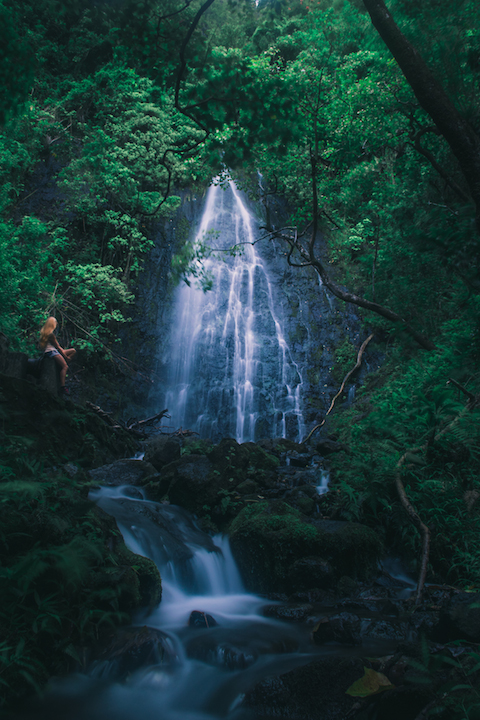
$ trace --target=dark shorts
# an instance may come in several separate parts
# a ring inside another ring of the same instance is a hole
[[[45,351],[44,354],[47,357],[54,357],[61,354],[56,350],[51,350],[49,351]]]

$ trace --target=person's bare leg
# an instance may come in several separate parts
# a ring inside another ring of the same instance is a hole
[[[55,360],[60,367],[60,381],[61,387],[65,387],[65,383],[68,366],[65,360],[64,359],[61,355],[56,355]]]

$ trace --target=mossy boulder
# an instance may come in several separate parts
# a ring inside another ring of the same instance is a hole
[[[162,467],[160,474],[145,485],[147,492],[152,499],[159,500],[167,499],[201,517],[206,516],[214,521],[218,527],[224,527],[241,508],[237,501],[239,496],[251,494],[262,488],[269,488],[275,486],[277,479],[275,470],[279,463],[278,459],[253,443],[240,444],[234,439],[226,438],[213,447],[205,443],[192,443],[183,448],[181,457]],[[207,454],[200,454],[203,449]],[[152,455],[145,455],[153,460]]]
[[[376,533],[368,528],[359,524],[328,521],[310,523],[296,510],[282,501],[257,503],[243,509],[230,526],[231,546],[244,580],[248,588],[257,592],[286,592],[290,594],[298,589],[295,585],[297,581],[300,589],[306,589],[307,580],[305,574],[300,578],[301,559],[311,564],[315,558],[318,568],[328,568],[328,586],[337,578],[347,575],[361,579],[367,578],[375,571],[382,549],[381,542]],[[312,589],[319,581],[318,573],[312,573]]]
[[[146,484],[145,488],[149,496],[155,500],[161,500],[167,497],[171,502],[184,508],[196,514],[200,511],[203,505],[215,504],[217,500],[217,494],[221,487],[221,476],[213,474],[211,464],[208,458],[202,455],[185,455],[163,468],[159,479]]]
[[[145,445],[145,451],[144,460],[152,465],[159,471],[164,467],[172,462],[179,459],[181,455],[182,442],[180,438],[165,436],[160,435],[149,440]]]

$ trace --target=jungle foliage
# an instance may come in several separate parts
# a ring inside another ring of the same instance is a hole
[[[286,236],[309,240],[312,225],[319,224],[314,251],[329,262],[334,281],[373,302],[389,306],[436,345],[431,353],[420,350],[398,324],[361,309],[365,330],[373,330],[385,360],[381,370],[366,380],[354,407],[334,414],[334,431],[350,451],[333,460],[338,491],[327,498],[337,516],[382,526],[390,544],[417,558],[420,545],[394,493],[393,474],[402,454],[427,442],[428,449],[404,469],[404,481],[411,501],[433,532],[431,570],[454,582],[477,586],[480,581],[480,545],[476,534],[480,438],[479,410],[466,411],[467,393],[480,393],[479,240],[469,185],[447,141],[421,104],[380,38],[361,0],[216,0],[202,16],[186,47],[184,41],[201,4],[200,0],[91,1],[3,0],[0,5],[0,124],[0,331],[10,338],[13,349],[33,349],[39,326],[48,314],[55,314],[76,347],[96,356],[112,356],[120,327],[129,320],[137,279],[159,225],[178,207],[180,188],[204,184],[228,167],[242,187],[265,205],[265,243],[272,234],[271,196],[283,196],[290,207]],[[480,20],[476,1],[392,0],[388,4],[399,27],[422,56],[473,134],[480,134]],[[99,561],[85,515],[65,530],[61,544],[30,545],[23,555],[7,546],[0,581],[10,587],[0,622],[28,623],[28,633],[51,633],[68,656],[63,619],[67,601],[55,589],[61,578],[72,591]],[[16,467],[20,437],[5,436],[1,501],[7,516],[46,515],[51,526],[59,498],[77,491],[69,479],[42,466]],[[11,690],[10,668],[20,669],[28,682],[40,683],[46,674],[40,657],[28,655],[28,641],[0,646],[0,678]],[[180,248],[172,271],[177,280],[200,259],[188,247]],[[81,638],[85,608],[95,608],[94,596],[84,596],[74,622]],[[40,593],[34,564],[46,572]],[[65,555],[78,575],[65,577]],[[352,349],[344,345],[338,353],[345,362]],[[109,612],[120,612],[112,595]],[[257,171],[263,174],[259,199]],[[305,261],[292,251],[292,263]]]

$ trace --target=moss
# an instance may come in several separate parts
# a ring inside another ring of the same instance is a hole
[[[249,588],[258,592],[292,592],[289,576],[291,566],[300,559],[311,556],[319,556],[331,563],[335,576],[349,575],[354,577],[367,578],[376,570],[378,560],[382,550],[382,545],[376,533],[369,528],[358,524],[327,521],[308,522],[299,511],[281,501],[264,502],[243,509],[230,525],[231,545],[245,581]]]
[[[339,382],[341,382],[345,376],[355,365],[357,356],[357,350],[351,341],[347,337],[346,339],[335,349],[332,374],[334,379]]]

